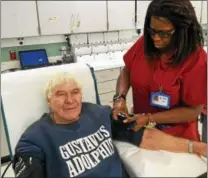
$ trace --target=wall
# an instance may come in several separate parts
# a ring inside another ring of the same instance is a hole
[[[20,67],[19,60],[18,52],[22,50],[27,50],[40,49],[45,48],[49,58],[49,62],[56,62],[57,60],[61,60],[62,53],[61,48],[67,46],[66,40],[64,35],[49,35],[47,36],[46,36],[27,37],[23,39],[23,45],[19,45],[19,40],[15,38],[5,39],[4,38],[1,42],[1,48],[2,46],[1,53],[1,71],[8,70],[6,69],[18,68]],[[75,47],[90,45],[91,46],[95,46],[100,44],[121,43],[131,41],[133,41],[138,38],[138,34],[133,30],[121,30],[119,31],[98,32],[96,33],[88,33],[74,34],[70,36],[71,42],[71,44]],[[10,60],[10,57],[9,52],[13,50],[16,51],[17,60]]]
[[[12,50],[16,51],[17,56],[17,60],[19,60],[18,52],[20,51],[29,50],[40,49],[44,49],[42,48],[46,49],[46,50],[48,57],[55,56],[59,56],[61,55],[61,51],[60,50],[62,46],[66,46],[66,43],[64,42],[59,43],[46,44],[32,45],[22,46],[10,47],[6,47],[1,49],[1,62],[10,61],[9,51],[13,51]]]

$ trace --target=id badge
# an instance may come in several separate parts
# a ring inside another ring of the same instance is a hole
[[[150,105],[155,106],[160,108],[169,109],[170,107],[170,96],[165,94],[162,92],[152,92],[151,95],[150,101]]]

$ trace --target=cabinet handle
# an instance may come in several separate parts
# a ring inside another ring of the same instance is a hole
[[[74,31],[74,15],[72,13],[70,21],[70,30],[72,34]]]
[[[77,28],[80,27],[80,18],[78,13],[77,18]]]

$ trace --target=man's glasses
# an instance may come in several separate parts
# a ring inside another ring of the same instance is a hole
[[[174,30],[166,31],[161,31],[163,30],[159,31],[158,29],[158,31],[154,29],[150,28],[148,28],[148,31],[151,36],[155,36],[157,33],[159,37],[162,38],[167,38],[171,36],[175,31],[175,28]]]

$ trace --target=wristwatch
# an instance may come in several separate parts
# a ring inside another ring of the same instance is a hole
[[[155,127],[157,124],[152,118],[151,114],[149,113],[145,115],[148,117],[148,123],[143,127],[151,129],[155,128]]]
[[[122,94],[116,93],[113,97],[113,102],[122,98],[122,99],[126,100],[126,96]]]

